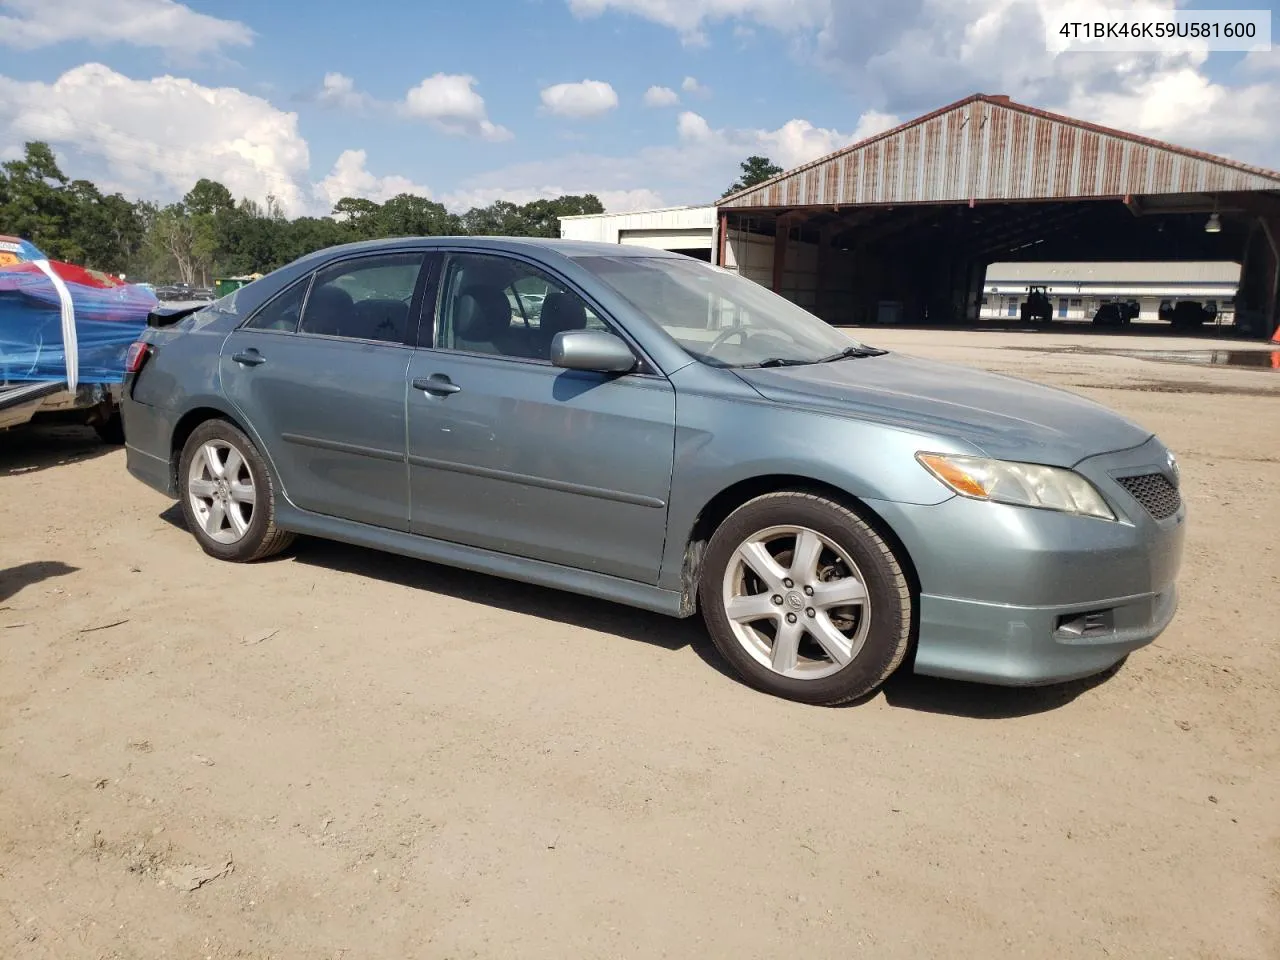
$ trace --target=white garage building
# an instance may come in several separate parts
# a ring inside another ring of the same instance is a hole
[[[715,206],[681,206],[633,212],[580,215],[560,218],[562,238],[577,240],[647,246],[684,253],[707,262],[713,262],[717,212]]]
[[[677,252],[731,269],[765,286],[772,286],[775,241],[769,237],[730,228],[722,242],[719,233],[717,209],[714,205],[673,207],[642,211],[561,217],[561,235],[564,239],[646,246]],[[782,295],[803,306],[812,307],[816,302],[818,267],[818,245],[793,240],[789,248],[787,262],[782,278]]]

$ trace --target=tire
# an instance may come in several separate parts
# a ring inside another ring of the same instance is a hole
[[[736,509],[716,530],[707,546],[699,587],[699,607],[715,646],[745,683],[764,692],[798,702],[828,706],[863,698],[877,691],[903,661],[909,646],[913,614],[910,588],[900,562],[886,542],[859,515],[826,497],[798,491],[765,494]],[[757,547],[763,547],[776,566],[769,568]],[[794,640],[779,646],[782,629]],[[854,600],[861,585],[862,599]]]
[[[204,422],[194,430],[184,445],[179,462],[178,482],[181,507],[188,529],[206,553],[221,560],[240,563],[257,561],[281,552],[291,544],[296,536],[275,526],[276,489],[274,479],[259,451],[242,431],[227,421],[216,419]],[[219,461],[219,469],[215,469],[209,458],[210,448]]]
[[[117,409],[105,420],[99,421],[93,424],[93,428],[102,442],[107,445],[118,446],[125,443],[124,424],[120,413]]]

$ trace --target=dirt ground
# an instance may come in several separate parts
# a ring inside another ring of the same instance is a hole
[[[1079,352],[1078,348],[1207,349],[1210,344],[1153,338],[863,330],[870,343],[1026,376],[1088,394],[1154,428],[1180,455],[1190,513],[1180,612],[1169,631],[1107,678],[1027,692],[902,676],[863,706],[822,710],[769,699],[728,678],[697,625],[338,545],[304,541],[282,559],[253,566],[223,565],[201,554],[171,504],[125,474],[123,453],[74,428],[0,437],[0,958],[130,958],[1023,957],[1280,958],[1280,457],[1280,371],[1201,367]]]

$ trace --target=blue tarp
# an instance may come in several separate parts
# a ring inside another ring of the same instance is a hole
[[[0,238],[0,347],[0,381],[56,381],[68,379],[62,296],[53,281],[41,267],[43,255],[29,243],[10,238]],[[73,376],[80,383],[117,383],[123,381],[125,357],[129,346],[145,328],[147,315],[156,305],[156,298],[147,289],[67,264],[46,261],[47,267],[59,277],[70,298],[77,352],[78,376]]]

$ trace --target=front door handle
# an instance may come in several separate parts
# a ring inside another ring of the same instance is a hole
[[[428,378],[417,378],[412,381],[413,388],[436,395],[444,396],[460,392],[461,387],[455,384],[443,375],[434,375]]]
[[[236,353],[231,357],[234,362],[248,366],[254,366],[259,365],[265,362],[265,358],[260,354],[256,348],[249,348],[248,350]]]

